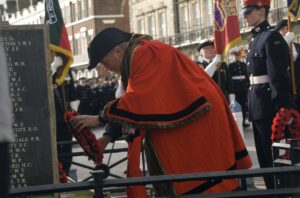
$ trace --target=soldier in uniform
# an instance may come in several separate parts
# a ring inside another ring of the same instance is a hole
[[[227,64],[225,62],[221,62],[221,63],[217,68],[215,72],[212,76],[213,79],[218,85],[221,89],[223,93],[227,98],[228,95],[230,78],[229,76]],[[203,61],[201,64],[204,68],[205,69],[213,61],[216,56],[216,52],[213,40],[205,39],[201,41],[197,49],[200,53],[203,59]]]
[[[247,71],[249,75],[250,83],[250,87],[248,93],[248,99],[249,117],[252,122],[256,149],[259,163],[261,167],[272,167],[273,163],[272,159],[271,142],[271,127],[273,119],[277,111],[281,108],[295,108],[291,93],[291,89],[288,71],[287,69],[289,65],[289,54],[288,45],[278,31],[272,30],[267,20],[268,13],[270,8],[270,0],[243,0],[242,13],[248,25],[254,27],[251,31],[252,35],[252,39],[247,56]],[[274,188],[274,178],[270,176],[266,176],[264,179],[267,189]]]
[[[297,106],[298,112],[300,109],[300,59],[299,55],[300,51],[300,44],[291,41],[294,39],[295,35],[293,32],[289,32],[288,29],[288,21],[284,19],[280,21],[277,24],[275,28],[284,38],[288,44],[291,44],[292,42],[293,52],[294,66],[294,70],[296,85],[296,94],[295,101]]]
[[[228,70],[229,74],[231,77],[230,85],[229,87],[230,93],[234,93],[235,95],[236,101],[240,104],[242,108],[243,120],[243,127],[249,127],[249,124],[245,122],[247,115],[247,94],[249,86],[249,79],[246,68],[246,64],[244,62],[240,61],[240,50],[237,46],[230,51],[230,55],[233,57],[234,61],[228,65]]]

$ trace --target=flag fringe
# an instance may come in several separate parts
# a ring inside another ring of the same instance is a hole
[[[62,54],[68,57],[68,60],[66,64],[63,69],[62,75],[60,75],[57,79],[56,77],[55,81],[57,85],[61,85],[64,81],[66,76],[67,75],[72,63],[73,63],[73,56],[71,51],[65,49],[53,44],[50,44],[50,49],[54,51]]]
[[[241,37],[239,37],[235,39],[228,43],[225,48],[223,52],[222,57],[224,59],[226,59],[228,55],[230,49],[241,44]]]

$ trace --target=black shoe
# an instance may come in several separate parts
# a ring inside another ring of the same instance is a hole
[[[249,128],[250,124],[244,123],[243,122],[243,127],[247,128],[248,126]]]

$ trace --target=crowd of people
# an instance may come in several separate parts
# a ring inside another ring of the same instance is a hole
[[[112,73],[108,74],[108,75],[90,79],[82,78],[75,82],[75,90],[78,100],[80,101],[79,106],[77,111],[81,114],[96,115],[103,109],[105,104],[111,100],[115,98],[115,94],[118,78],[119,77],[115,74]]]

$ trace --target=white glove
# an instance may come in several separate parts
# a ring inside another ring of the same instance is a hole
[[[120,77],[118,80],[118,86],[115,93],[115,97],[118,98],[119,98],[125,94],[125,91],[122,84],[121,79]]]
[[[294,32],[287,32],[285,36],[284,37],[284,38],[288,45],[292,42],[295,37],[295,36]]]
[[[293,45],[292,43],[293,51],[293,55],[294,61],[298,58],[298,54],[297,50],[294,43]]]
[[[228,94],[229,100],[229,104],[230,104],[234,101],[235,101],[236,96],[234,95],[236,94]]]
[[[63,65],[63,61],[62,57],[58,56],[55,56],[53,62],[51,64],[52,75],[54,75],[56,72],[58,68],[59,67]]]
[[[211,78],[218,67],[222,60],[222,59],[221,55],[217,54],[211,63],[205,68],[205,71]]]
[[[287,32],[285,36],[284,37],[284,38],[288,45],[290,45],[293,40],[295,37],[295,36],[294,32]],[[297,59],[298,55],[298,53],[296,49],[294,44],[292,45],[293,49],[293,55],[294,61]]]

